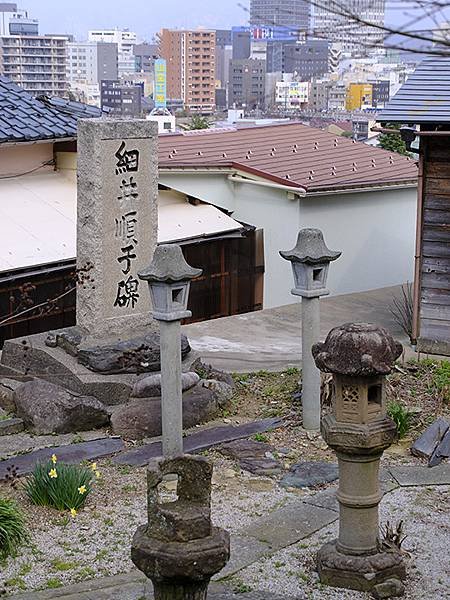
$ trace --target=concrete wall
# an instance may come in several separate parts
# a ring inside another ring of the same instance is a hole
[[[416,189],[384,190],[346,194],[342,193],[291,200],[285,191],[256,185],[230,183],[224,175],[212,175],[202,174],[190,175],[161,173],[160,182],[173,188],[202,199],[210,203],[233,211],[233,218],[264,229],[265,251],[265,274],[264,307],[268,308],[295,302],[294,297],[290,293],[292,278],[290,264],[279,256],[279,250],[293,248],[299,228],[316,227],[322,229],[329,247],[343,252],[342,257],[330,267],[329,288],[332,294],[340,294],[396,285],[412,279],[413,273],[416,205]]]
[[[20,174],[30,171],[40,166],[44,163],[53,159],[53,143],[37,143],[35,144],[20,144],[12,146],[0,146],[0,176]],[[53,166],[45,166],[37,172],[42,172],[52,170]]]

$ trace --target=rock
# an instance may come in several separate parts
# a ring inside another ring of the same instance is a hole
[[[379,584],[375,585],[372,592],[374,597],[381,600],[386,598],[403,596],[405,589],[404,585],[399,579],[395,578],[391,578]]]
[[[224,455],[238,461],[240,467],[245,470],[257,475],[272,475],[280,473],[282,469],[282,465],[278,461],[273,458],[273,447],[268,444],[249,439],[242,439],[223,444],[217,449]]]
[[[92,396],[84,396],[68,390],[60,386],[39,379],[35,379],[23,384],[15,390],[14,396],[17,416],[23,419],[25,425],[38,435],[57,433],[66,433],[92,429],[106,425],[109,421],[108,411],[102,403]]]
[[[224,409],[227,407],[234,393],[234,388],[227,383],[222,381],[211,379],[202,379],[200,383],[201,386],[210,390],[214,392],[217,398],[220,408]]]
[[[12,379],[6,378],[2,378],[0,382],[0,407],[4,409],[7,413],[14,413],[16,409],[15,405],[14,396],[14,392],[17,388],[23,384],[23,382]]]
[[[161,396],[161,374],[154,374],[152,375],[143,375],[137,380],[133,388],[132,397],[139,398],[145,398]],[[195,386],[200,380],[200,378],[198,374],[194,372],[188,372],[186,373],[182,373],[182,392],[186,391]]]
[[[209,380],[214,380],[223,382],[229,384],[234,390],[235,384],[233,378],[230,374],[215,368],[211,365],[202,362],[200,357],[193,362],[191,366],[191,370],[197,373],[202,379]]]
[[[334,481],[338,478],[339,474],[337,465],[333,463],[314,461],[295,463],[291,468],[290,472],[285,475],[280,482],[281,486],[286,488],[293,487],[301,488],[306,487],[310,487]]]
[[[77,357],[79,362],[93,371],[107,374],[152,372],[160,370],[160,342],[159,333],[153,332],[149,334],[130,339],[107,342],[89,347],[79,346]],[[186,336],[181,335],[181,350],[183,360],[191,350]]]
[[[22,432],[24,429],[24,423],[22,419],[16,418],[10,417],[12,418],[2,418],[2,415],[0,413],[0,436],[9,435]]]
[[[138,440],[147,437],[154,437],[161,434],[161,397],[156,397],[135,399],[115,410],[111,417],[111,422],[114,433],[127,439]],[[220,409],[215,394],[211,391],[201,386],[197,385],[183,394],[183,427],[188,428],[216,417]]]
[[[450,428],[444,436],[441,441],[436,448],[431,457],[429,461],[429,466],[432,467],[436,466],[441,463],[444,458],[450,458]]]

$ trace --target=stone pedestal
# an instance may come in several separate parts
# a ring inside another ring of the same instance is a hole
[[[134,563],[153,583],[155,600],[206,600],[209,582],[212,576],[223,568],[229,559],[230,549],[230,538],[226,531],[212,526],[210,512],[212,465],[205,458],[184,455],[173,459],[153,461],[148,466],[148,524],[139,527],[133,538],[131,556]],[[160,504],[158,498],[158,485],[169,475],[178,475],[177,495],[178,499],[174,502]]]

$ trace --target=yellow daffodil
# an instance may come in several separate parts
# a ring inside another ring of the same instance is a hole
[[[72,517],[76,517],[77,513],[77,512],[73,507],[71,510],[70,508],[70,513]]]
[[[85,485],[83,485],[78,488],[78,491],[81,496],[82,495],[86,493],[87,489]]]
[[[100,473],[97,469],[95,472],[95,473],[96,478],[99,478],[101,474]]]
[[[57,478],[57,472],[55,468],[52,468],[49,472],[48,474],[50,478]]]
[[[95,462],[93,463],[92,463],[90,467],[92,471],[96,471],[97,469],[97,463]]]
[[[56,464],[57,460],[57,457],[54,453],[51,457],[51,460],[53,464]]]

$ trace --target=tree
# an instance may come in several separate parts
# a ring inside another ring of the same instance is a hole
[[[200,115],[198,115],[194,114],[191,119],[190,123],[188,124],[187,129],[191,130],[195,130],[208,129],[210,125],[210,124],[207,118]]]
[[[407,156],[411,156],[411,154],[407,151],[405,143],[401,137],[399,133],[381,133],[378,139],[378,143],[379,147],[384,149],[388,151],[395,152]],[[390,129],[394,129],[399,130],[401,125],[390,123],[385,126]]]

